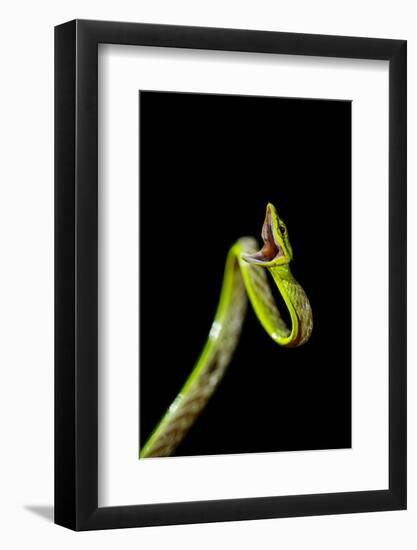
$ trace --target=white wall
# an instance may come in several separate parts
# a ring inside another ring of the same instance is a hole
[[[51,517],[53,458],[53,164],[53,26],[75,17],[82,18],[244,28],[408,39],[409,43],[409,280],[416,281],[416,172],[417,122],[416,117],[417,77],[417,19],[413,1],[357,0],[338,2],[327,0],[280,1],[212,0],[203,3],[196,0],[154,0],[130,2],[125,0],[19,1],[4,3],[1,13],[0,159],[0,240],[1,244],[0,291],[0,359],[2,378],[0,385],[0,492],[1,544],[6,549],[31,547],[56,548],[89,548],[93,545],[102,548],[211,548],[215,547],[304,549],[387,548],[415,549],[417,541],[417,509],[416,336],[416,285],[409,288],[409,511],[399,512],[154,528],[75,534],[46,521],[45,516]]]

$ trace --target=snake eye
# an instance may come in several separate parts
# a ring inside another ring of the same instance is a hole
[[[281,225],[279,226],[281,234],[284,235],[285,235],[286,231],[286,227],[283,225]]]

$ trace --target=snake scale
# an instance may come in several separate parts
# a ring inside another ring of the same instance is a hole
[[[248,302],[248,298],[261,324],[270,337],[279,345],[287,347],[295,347],[303,345],[310,337],[313,326],[313,318],[310,303],[304,290],[292,275],[290,265],[293,255],[286,226],[273,205],[269,203],[266,209],[266,214],[262,229],[263,246],[259,251],[256,239],[249,237],[240,238],[230,249],[227,256],[222,287],[218,306],[208,339],[196,364],[181,390],[151,434],[140,451],[140,458],[171,456],[185,436],[215,391],[224,374],[239,340]],[[277,308],[268,280],[267,272],[269,272],[288,309],[291,321],[291,329],[286,325]]]

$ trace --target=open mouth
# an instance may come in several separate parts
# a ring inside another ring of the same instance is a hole
[[[271,262],[279,258],[284,255],[282,248],[274,236],[274,229],[272,219],[271,210],[268,206],[265,219],[262,229],[262,237],[264,244],[260,251],[249,255],[245,255],[244,258],[248,261],[254,263],[262,263]]]

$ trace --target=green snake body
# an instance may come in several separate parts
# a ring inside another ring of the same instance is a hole
[[[285,224],[279,217],[273,205],[268,203],[262,232],[263,248],[257,252],[258,246],[256,239],[249,237],[240,238],[230,249],[227,257],[220,299],[208,339],[196,364],[181,390],[141,449],[140,458],[170,456],[186,434],[215,391],[223,376],[238,342],[248,302],[248,298],[261,324],[272,339],[281,346],[294,347],[304,344],[310,337],[313,326],[312,311],[307,295],[291,273],[290,265],[293,255]],[[291,320],[291,328],[287,327],[278,310],[269,285],[267,271],[271,275],[288,309]]]

